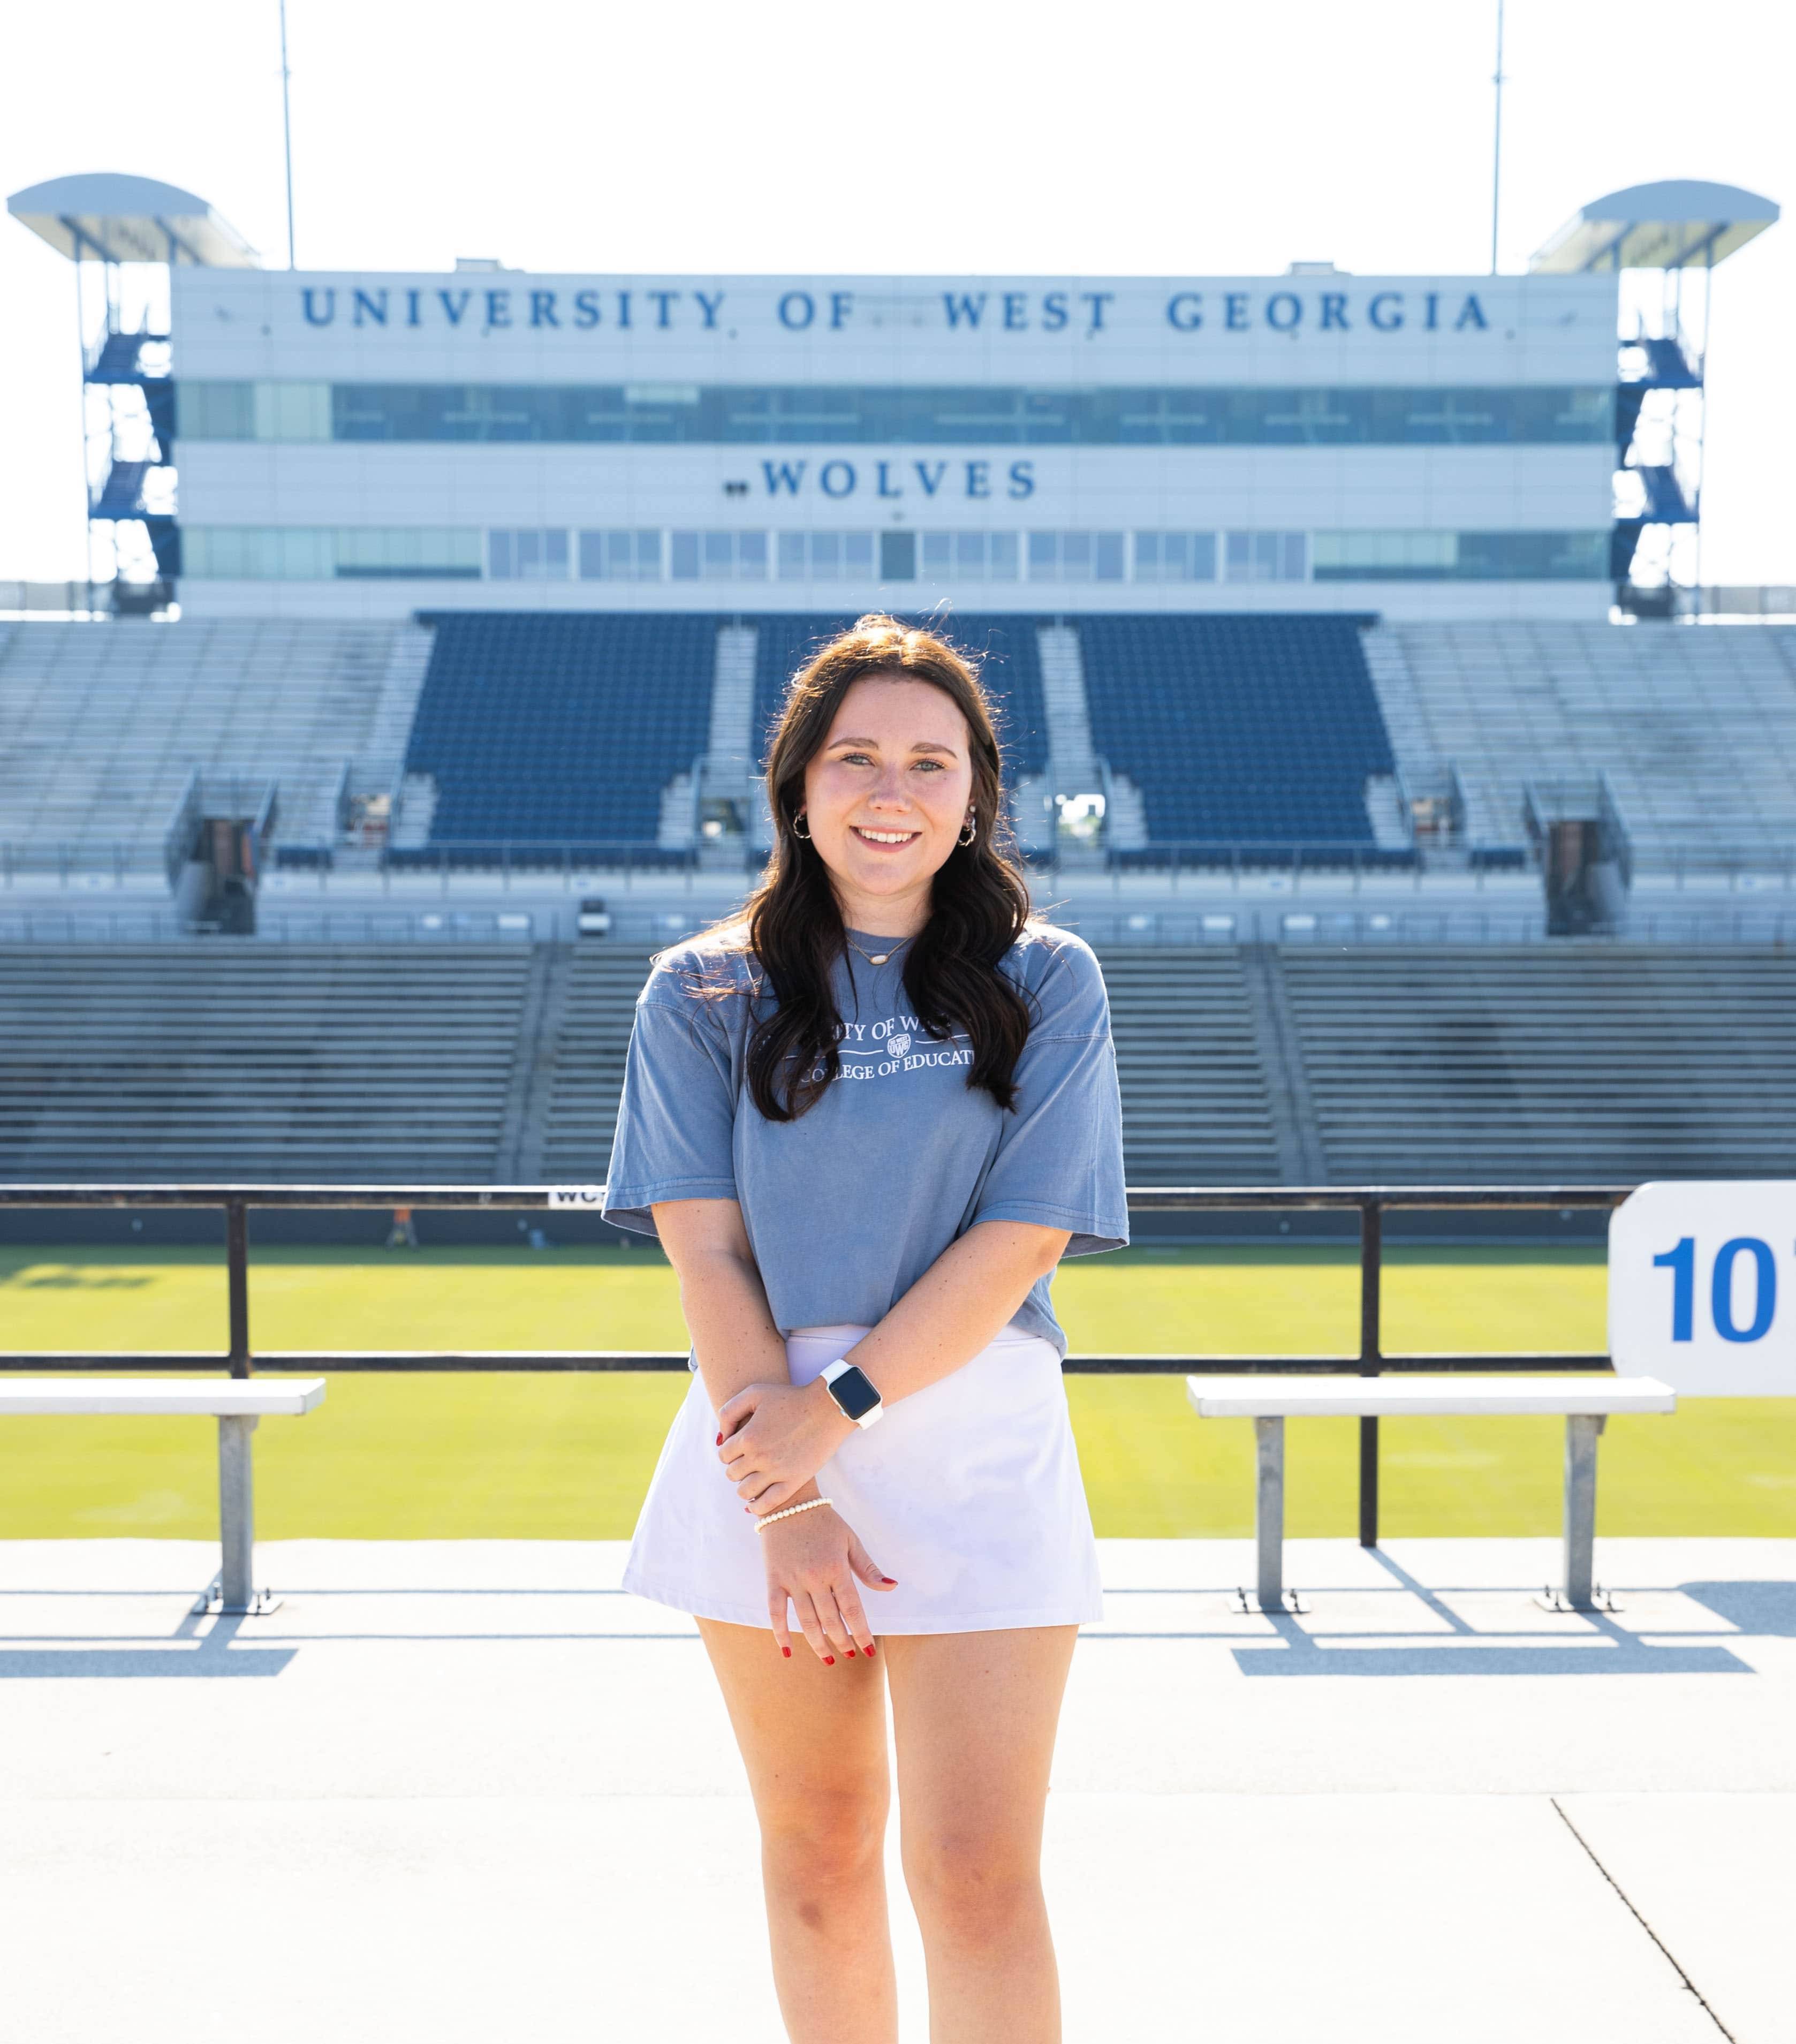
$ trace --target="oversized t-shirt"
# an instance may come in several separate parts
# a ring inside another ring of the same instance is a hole
[[[931,1039],[910,1012],[902,976],[908,946],[850,932],[865,951],[892,951],[888,963],[875,967],[850,948],[833,970],[841,1026],[839,1077],[808,1111],[791,1122],[768,1121],[746,1090],[745,1057],[754,1024],[773,1008],[755,961],[712,938],[679,947],[658,958],[637,1005],[606,1192],[604,1217],[622,1228],[654,1235],[654,1203],[726,1197],[739,1202],[773,1320],[783,1335],[803,1326],[875,1325],[951,1243],[977,1223],[1007,1219],[1069,1231],[1069,1256],[1123,1247],[1128,1240],[1119,1092],[1105,988],[1095,956],[1066,931],[1032,924],[999,966],[1024,991],[1033,1021],[1015,1070],[1015,1106],[1008,1111],[965,1081],[973,1053],[967,1038]],[[1066,1350],[1045,1277],[1034,1285],[1011,1324]]]

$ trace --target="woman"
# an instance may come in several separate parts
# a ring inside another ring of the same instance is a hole
[[[1061,1256],[1121,1247],[1126,1236],[1116,1077],[1102,975],[1080,942],[1030,920],[1023,880],[1004,853],[1000,750],[975,670],[939,637],[873,616],[827,645],[793,680],[767,763],[776,847],[742,919],[658,959],[638,1005],[607,1193],[608,1219],[659,1236],[677,1272],[697,1373],[665,1446],[632,1546],[626,1586],[696,1616],[746,1762],[759,1819],[774,1973],[794,2044],[892,2044],[897,2024],[881,1851],[888,1800],[885,1694],[893,1710],[905,1880],[923,1933],[935,2044],[1046,2044],[1060,2035],[1057,1977],[1038,1873],[1054,1730],[1078,1625],[1102,1612],[1095,1547],[1069,1422],[1048,1281]]]

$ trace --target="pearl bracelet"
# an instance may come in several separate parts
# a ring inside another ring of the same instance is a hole
[[[771,1524],[820,1507],[831,1505],[833,1500],[820,1496],[797,1504],[789,1506],[757,1520],[757,1533],[763,1533]]]

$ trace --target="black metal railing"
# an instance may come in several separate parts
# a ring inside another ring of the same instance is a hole
[[[174,1368],[225,1369],[234,1377],[249,1377],[255,1369],[390,1372],[685,1370],[686,1350],[256,1351],[251,1343],[249,1216],[252,1210],[377,1210],[598,1212],[602,1188],[0,1184],[0,1208],[222,1209],[225,1223],[228,1344],[224,1350],[195,1352],[0,1351],[0,1370],[156,1371]],[[1606,1370],[1610,1360],[1604,1353],[1387,1353],[1382,1342],[1382,1288],[1384,1216],[1402,1212],[1613,1209],[1632,1187],[1289,1188],[1132,1188],[1126,1195],[1130,1213],[1353,1212],[1360,1216],[1359,1348],[1357,1354],[1258,1356],[1156,1354],[1069,1354],[1064,1367],[1071,1373],[1176,1374],[1268,1372],[1379,1374],[1388,1371]],[[1360,1542],[1373,1546],[1378,1539],[1379,1420],[1364,1418],[1360,1423]]]

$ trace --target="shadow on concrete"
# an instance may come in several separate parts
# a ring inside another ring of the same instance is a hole
[[[217,1679],[267,1678],[280,1675],[297,1655],[297,1647],[237,1646],[233,1644],[243,1621],[232,1616],[218,1619],[204,1635],[194,1639],[193,1628],[202,1621],[198,1614],[189,1614],[169,1645],[144,1648],[108,1646],[90,1647],[13,1647],[0,1649],[0,1680],[77,1678],[94,1679]]]
[[[159,1648],[144,1650],[0,1650],[0,1680],[76,1677],[91,1679],[143,1678],[171,1679],[267,1677],[279,1675],[297,1655],[297,1649],[241,1649],[226,1655],[211,1656],[190,1649]]]
[[[1529,1646],[1401,1645],[1344,1647],[1322,1646],[1289,1618],[1270,1619],[1281,1635],[1282,1645],[1233,1649],[1239,1672],[1251,1677],[1515,1677],[1756,1673],[1756,1670],[1725,1646],[1651,1646],[1599,1618],[1597,1622],[1608,1643]]]
[[[1796,1637],[1796,1582],[1786,1581],[1689,1581],[1679,1586],[1681,1593],[1737,1627],[1741,1632],[1766,1636]]]

